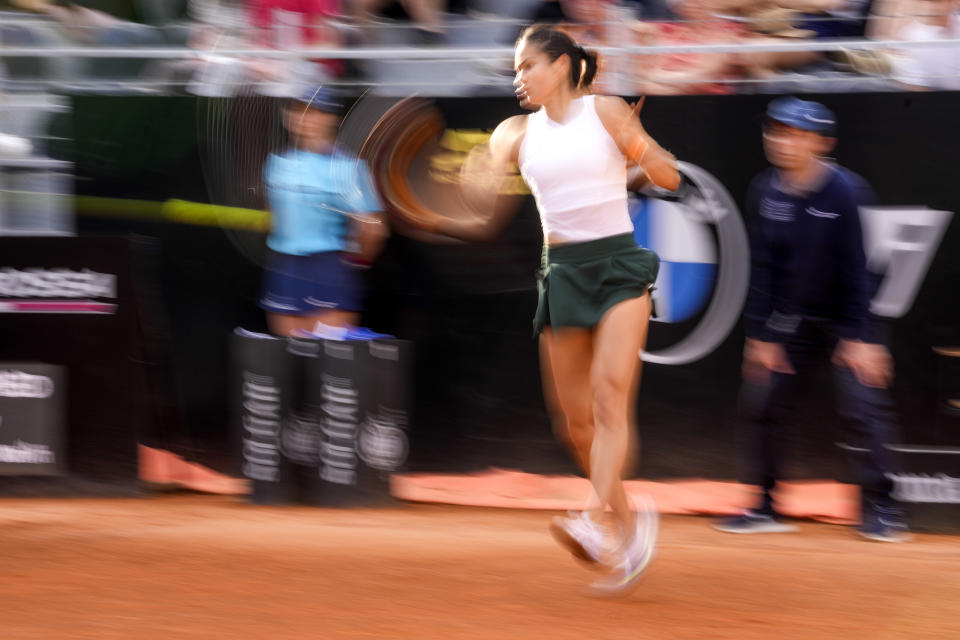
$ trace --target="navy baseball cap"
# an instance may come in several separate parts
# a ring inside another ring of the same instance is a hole
[[[338,114],[342,112],[344,107],[344,101],[341,95],[335,90],[327,87],[315,86],[311,86],[305,88],[295,95],[293,101],[304,104],[310,108],[325,112]]]
[[[804,100],[794,97],[781,97],[770,102],[767,108],[766,118],[803,130],[810,131],[826,136],[832,136],[836,128],[836,119],[833,113],[825,106],[817,102]]]

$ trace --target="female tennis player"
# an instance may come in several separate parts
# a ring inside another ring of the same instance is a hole
[[[472,217],[421,216],[420,226],[433,232],[466,239],[488,236],[503,227],[504,210],[496,195],[511,166],[517,165],[536,200],[543,226],[544,242],[534,329],[539,333],[547,399],[557,402],[564,429],[578,461],[593,483],[595,504],[583,513],[555,519],[550,531],[578,558],[609,570],[592,586],[601,593],[619,594],[633,587],[652,558],[657,532],[657,513],[648,500],[635,511],[621,481],[632,446],[632,416],[640,370],[639,351],[644,347],[652,308],[650,293],[660,264],[655,252],[636,246],[627,203],[628,164],[639,166],[649,183],[674,191],[680,180],[675,158],[647,134],[632,108],[621,98],[590,94],[590,86],[598,71],[597,56],[578,45],[562,31],[536,24],[522,32],[515,49],[516,93],[521,105],[534,113],[507,118],[495,130],[483,155],[476,154],[464,165],[463,196],[479,214]],[[604,533],[597,519],[608,506],[618,527],[613,537]]]

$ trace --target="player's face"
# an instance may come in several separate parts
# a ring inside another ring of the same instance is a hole
[[[311,148],[320,143],[328,143],[334,141],[337,135],[339,120],[337,115],[305,107],[295,103],[287,112],[286,118],[289,131],[296,138],[299,145],[305,148]]]
[[[527,109],[536,109],[547,101],[561,87],[561,83],[568,79],[569,73],[566,56],[561,56],[552,61],[542,50],[538,44],[524,40],[519,43],[515,53],[515,68],[516,74],[514,82],[515,92],[521,106]]]
[[[764,149],[768,161],[777,168],[787,171],[803,169],[823,153],[825,149],[825,139],[819,134],[794,127],[775,121],[768,121],[764,124],[763,137]]]

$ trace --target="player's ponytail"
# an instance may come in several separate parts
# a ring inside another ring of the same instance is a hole
[[[595,79],[598,69],[598,56],[596,52],[586,50],[578,44],[576,48],[580,58],[579,63],[573,66],[578,67],[578,73],[573,79],[576,87],[587,90]]]
[[[571,84],[575,89],[588,90],[598,73],[598,57],[595,52],[586,50],[561,30],[544,25],[534,25],[525,29],[518,39],[518,43],[524,40],[537,44],[552,62],[562,55],[567,55],[570,62],[570,72]]]

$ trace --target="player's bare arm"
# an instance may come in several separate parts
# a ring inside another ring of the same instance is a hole
[[[527,115],[517,115],[504,120],[495,130],[486,144],[474,147],[461,169],[460,194],[472,215],[455,218],[438,218],[432,231],[462,239],[483,240],[496,236],[506,225],[515,209],[511,204],[511,198],[504,195],[504,187],[518,161],[520,145],[526,128]]]
[[[676,158],[662,147],[645,131],[635,111],[622,98],[610,96],[597,96],[595,101],[597,113],[606,129],[628,161],[637,164],[652,183],[659,187],[674,190],[680,185],[680,176],[677,166]]]

